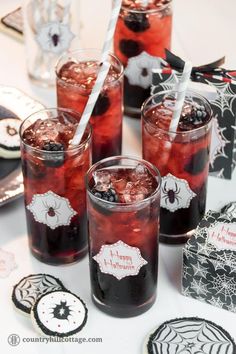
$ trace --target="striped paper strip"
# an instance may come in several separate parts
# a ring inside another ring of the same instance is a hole
[[[111,16],[108,27],[106,35],[106,37],[102,50],[102,54],[101,61],[102,63],[107,60],[108,55],[109,53],[113,38],[117,21],[120,11],[122,1],[120,0],[115,0],[114,3],[112,11]]]
[[[77,128],[74,136],[72,140],[72,145],[78,145],[80,142],[85,130],[91,116],[92,112],[97,100],[104,83],[105,79],[107,75],[111,64],[107,62],[108,55],[113,38],[116,25],[117,21],[120,11],[122,0],[114,0],[113,5],[112,11],[105,40],[102,51],[101,62],[102,63],[95,83],[86,105],[79,124]]]
[[[86,105],[80,121],[72,141],[72,145],[78,145],[80,142],[85,130],[90,118],[95,105],[102,88],[107,75],[110,67],[110,63],[106,62],[104,62],[101,66],[100,71],[99,69],[98,75]]]
[[[177,129],[181,113],[185,98],[186,94],[187,87],[189,83],[190,78],[192,69],[192,65],[191,62],[187,61],[186,60],[183,72],[178,85],[177,92],[177,96],[174,111],[173,117],[170,126],[170,131],[176,131]]]

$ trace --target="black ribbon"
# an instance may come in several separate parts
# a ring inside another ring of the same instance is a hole
[[[231,72],[235,72],[235,70],[227,70],[221,67],[224,63],[225,61],[225,57],[223,57],[211,63],[200,66],[194,66],[192,69],[192,78],[196,77],[198,73],[205,73],[215,75],[220,75],[226,77],[230,77],[229,73]],[[170,66],[173,69],[179,71],[183,71],[184,66],[185,62],[179,57],[174,54],[170,51],[166,49],[165,48],[166,56],[166,61]]]

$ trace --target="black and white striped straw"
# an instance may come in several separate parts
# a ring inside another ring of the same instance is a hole
[[[104,83],[110,67],[110,63],[107,60],[110,48],[114,34],[115,29],[121,6],[122,0],[115,0],[114,2],[110,19],[106,35],[106,38],[103,46],[101,60],[101,66],[96,80],[93,88],[86,105],[80,121],[77,128],[74,136],[71,143],[73,145],[78,145],[80,142],[93,111],[95,105]]]
[[[178,85],[177,88],[177,95],[174,110],[173,117],[170,126],[169,130],[172,131],[176,131],[179,123],[179,121],[184,103],[185,98],[188,84],[190,79],[192,68],[192,64],[190,61],[186,61],[184,67],[183,72]]]
[[[116,26],[116,25],[120,11],[122,2],[122,0],[116,0],[113,2],[113,6],[111,15],[106,34],[106,36],[102,50],[102,53],[101,62],[103,62],[108,59],[107,58],[109,53],[113,38]]]
[[[92,112],[97,100],[102,88],[107,75],[110,67],[110,63],[106,62],[104,62],[101,66],[96,80],[86,105],[79,123],[74,136],[71,143],[73,145],[78,145],[80,142],[85,130],[91,116]]]

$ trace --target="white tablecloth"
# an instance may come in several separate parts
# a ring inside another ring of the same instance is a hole
[[[57,354],[62,353],[105,354],[131,354],[140,353],[145,335],[163,322],[172,318],[188,316],[199,316],[220,324],[236,339],[236,314],[182,296],[180,292],[181,262],[182,247],[160,246],[158,297],[154,306],[146,313],[138,317],[129,319],[121,319],[113,318],[104,314],[95,308],[90,299],[90,288],[87,257],[82,261],[74,265],[62,267],[55,267],[44,265],[33,258],[28,251],[27,236],[23,200],[23,198],[0,208],[0,248],[15,254],[17,267],[6,279],[0,279],[0,322],[0,352],[6,354],[16,352],[20,354],[39,354],[45,351]],[[45,272],[59,277],[69,289],[81,296],[87,304],[89,311],[88,325],[76,337],[97,338],[102,338],[102,342],[78,344],[74,343],[20,343],[17,347],[13,347],[8,344],[7,339],[10,334],[15,333],[22,338],[33,338],[37,337],[29,319],[17,313],[11,303],[11,295],[12,287],[20,278],[32,273]],[[226,67],[231,68],[236,68],[235,24],[236,0],[174,0],[174,20],[173,51],[180,55],[193,61],[195,65],[206,63],[226,55]],[[0,66],[1,70],[0,83],[17,87],[49,106],[55,106],[55,91],[40,89],[32,85],[26,75],[26,71],[23,44],[5,35],[0,33]],[[109,14],[110,0],[89,1],[81,0],[83,22],[82,35],[82,43],[88,47],[101,46]],[[231,181],[209,178],[208,199],[207,208],[217,209],[231,200],[236,200],[236,172]],[[140,141],[139,122],[126,118],[124,122],[124,153],[140,156]],[[13,9],[20,3],[15,0],[9,0],[0,2],[0,16]]]

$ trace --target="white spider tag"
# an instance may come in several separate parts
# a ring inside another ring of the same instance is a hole
[[[67,50],[69,47],[72,40],[75,36],[71,31],[69,26],[68,24],[64,24],[58,21],[54,21],[41,26],[36,36],[36,40],[38,44],[39,44],[43,51],[48,52],[54,53],[55,54],[59,54]]]
[[[146,89],[151,86],[152,80],[152,69],[160,69],[161,67],[161,63],[164,61],[160,58],[156,57],[150,55],[144,51],[142,53],[137,56],[133,57],[128,60],[128,64],[125,70],[125,74],[127,77],[130,84],[131,85],[137,85],[145,89]]]
[[[187,181],[183,179],[180,179],[176,177],[171,174],[167,174],[166,176],[162,177],[161,198],[161,207],[167,209],[171,212],[174,212],[179,209],[184,208],[188,208],[192,199],[197,195],[191,190]]]
[[[26,206],[27,209],[31,211],[34,217],[35,221],[45,224],[53,230],[59,226],[65,225],[69,225],[72,217],[78,213],[72,208],[68,199],[60,196],[56,194],[51,191],[46,192],[48,193],[42,194],[35,194],[32,199],[31,203]]]

